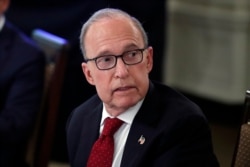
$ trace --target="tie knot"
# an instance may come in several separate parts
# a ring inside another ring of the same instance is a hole
[[[104,124],[104,128],[102,132],[102,135],[106,135],[105,136],[109,135],[113,136],[114,134],[119,128],[123,123],[124,122],[117,118],[108,118],[110,117],[106,118]]]

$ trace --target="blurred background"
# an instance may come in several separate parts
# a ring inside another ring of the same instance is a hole
[[[188,0],[139,0],[135,1],[129,0],[63,0],[59,1],[53,0],[21,0],[23,1],[12,0],[10,7],[6,15],[9,19],[29,36],[34,28],[40,28],[66,39],[69,41],[71,46],[65,74],[58,118],[55,137],[52,150],[50,167],[68,166],[68,160],[66,146],[65,127],[68,116],[73,109],[95,93],[95,89],[87,83],[82,73],[80,64],[83,60],[79,47],[78,37],[80,33],[81,26],[92,13],[100,8],[109,7],[114,7],[122,9],[139,19],[143,24],[149,36],[149,43],[154,47],[154,69],[150,75],[151,79],[157,80],[173,87],[183,93],[199,105],[209,120],[212,132],[215,152],[219,160],[222,167],[227,167],[231,164],[242,114],[245,94],[245,90],[250,87],[250,78],[248,72],[250,71],[249,38],[250,32],[249,28],[250,18],[250,2],[247,0]]]
[[[194,101],[202,108],[208,119],[211,126],[215,151],[222,167],[230,167],[232,161],[240,123],[241,123],[245,91],[250,88],[250,79],[249,75],[250,67],[249,42],[250,4],[250,0],[242,0],[238,1],[232,0],[169,0],[167,9],[168,23],[167,22],[168,32],[166,37],[167,43],[167,48],[165,52],[163,82],[176,88],[185,94]]]

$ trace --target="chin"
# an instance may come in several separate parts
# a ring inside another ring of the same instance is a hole
[[[120,108],[124,108],[128,109],[128,108],[132,107],[137,104],[138,101],[139,103],[139,100],[134,100],[131,98],[127,100],[123,100],[117,101],[116,105],[117,103],[117,106],[120,106]]]

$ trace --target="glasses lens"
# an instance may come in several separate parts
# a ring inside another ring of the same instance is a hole
[[[135,51],[131,51],[124,53],[123,58],[124,63],[130,65],[136,64],[141,62],[143,57],[142,52],[142,50],[133,50]]]
[[[98,57],[91,60],[95,60],[96,65],[98,69],[103,70],[107,70],[112,68],[116,65],[117,59],[118,58],[122,58],[123,62],[128,65],[132,65],[137,64],[141,62],[142,62],[143,58],[143,53],[144,49],[139,49],[135,50],[126,52],[121,55],[118,56],[110,55]]]
[[[112,68],[115,64],[116,59],[115,56],[104,56],[100,57],[96,59],[96,64],[99,69],[107,69]]]

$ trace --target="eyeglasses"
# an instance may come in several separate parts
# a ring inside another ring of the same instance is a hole
[[[123,54],[119,55],[107,55],[101,56],[91,59],[86,59],[86,62],[91,61],[95,61],[96,65],[99,70],[108,70],[115,67],[117,63],[117,59],[120,58],[121,58],[124,63],[124,64],[129,65],[133,65],[141,63],[143,59],[143,51],[148,48],[144,48],[142,49],[138,49],[125,52]]]

